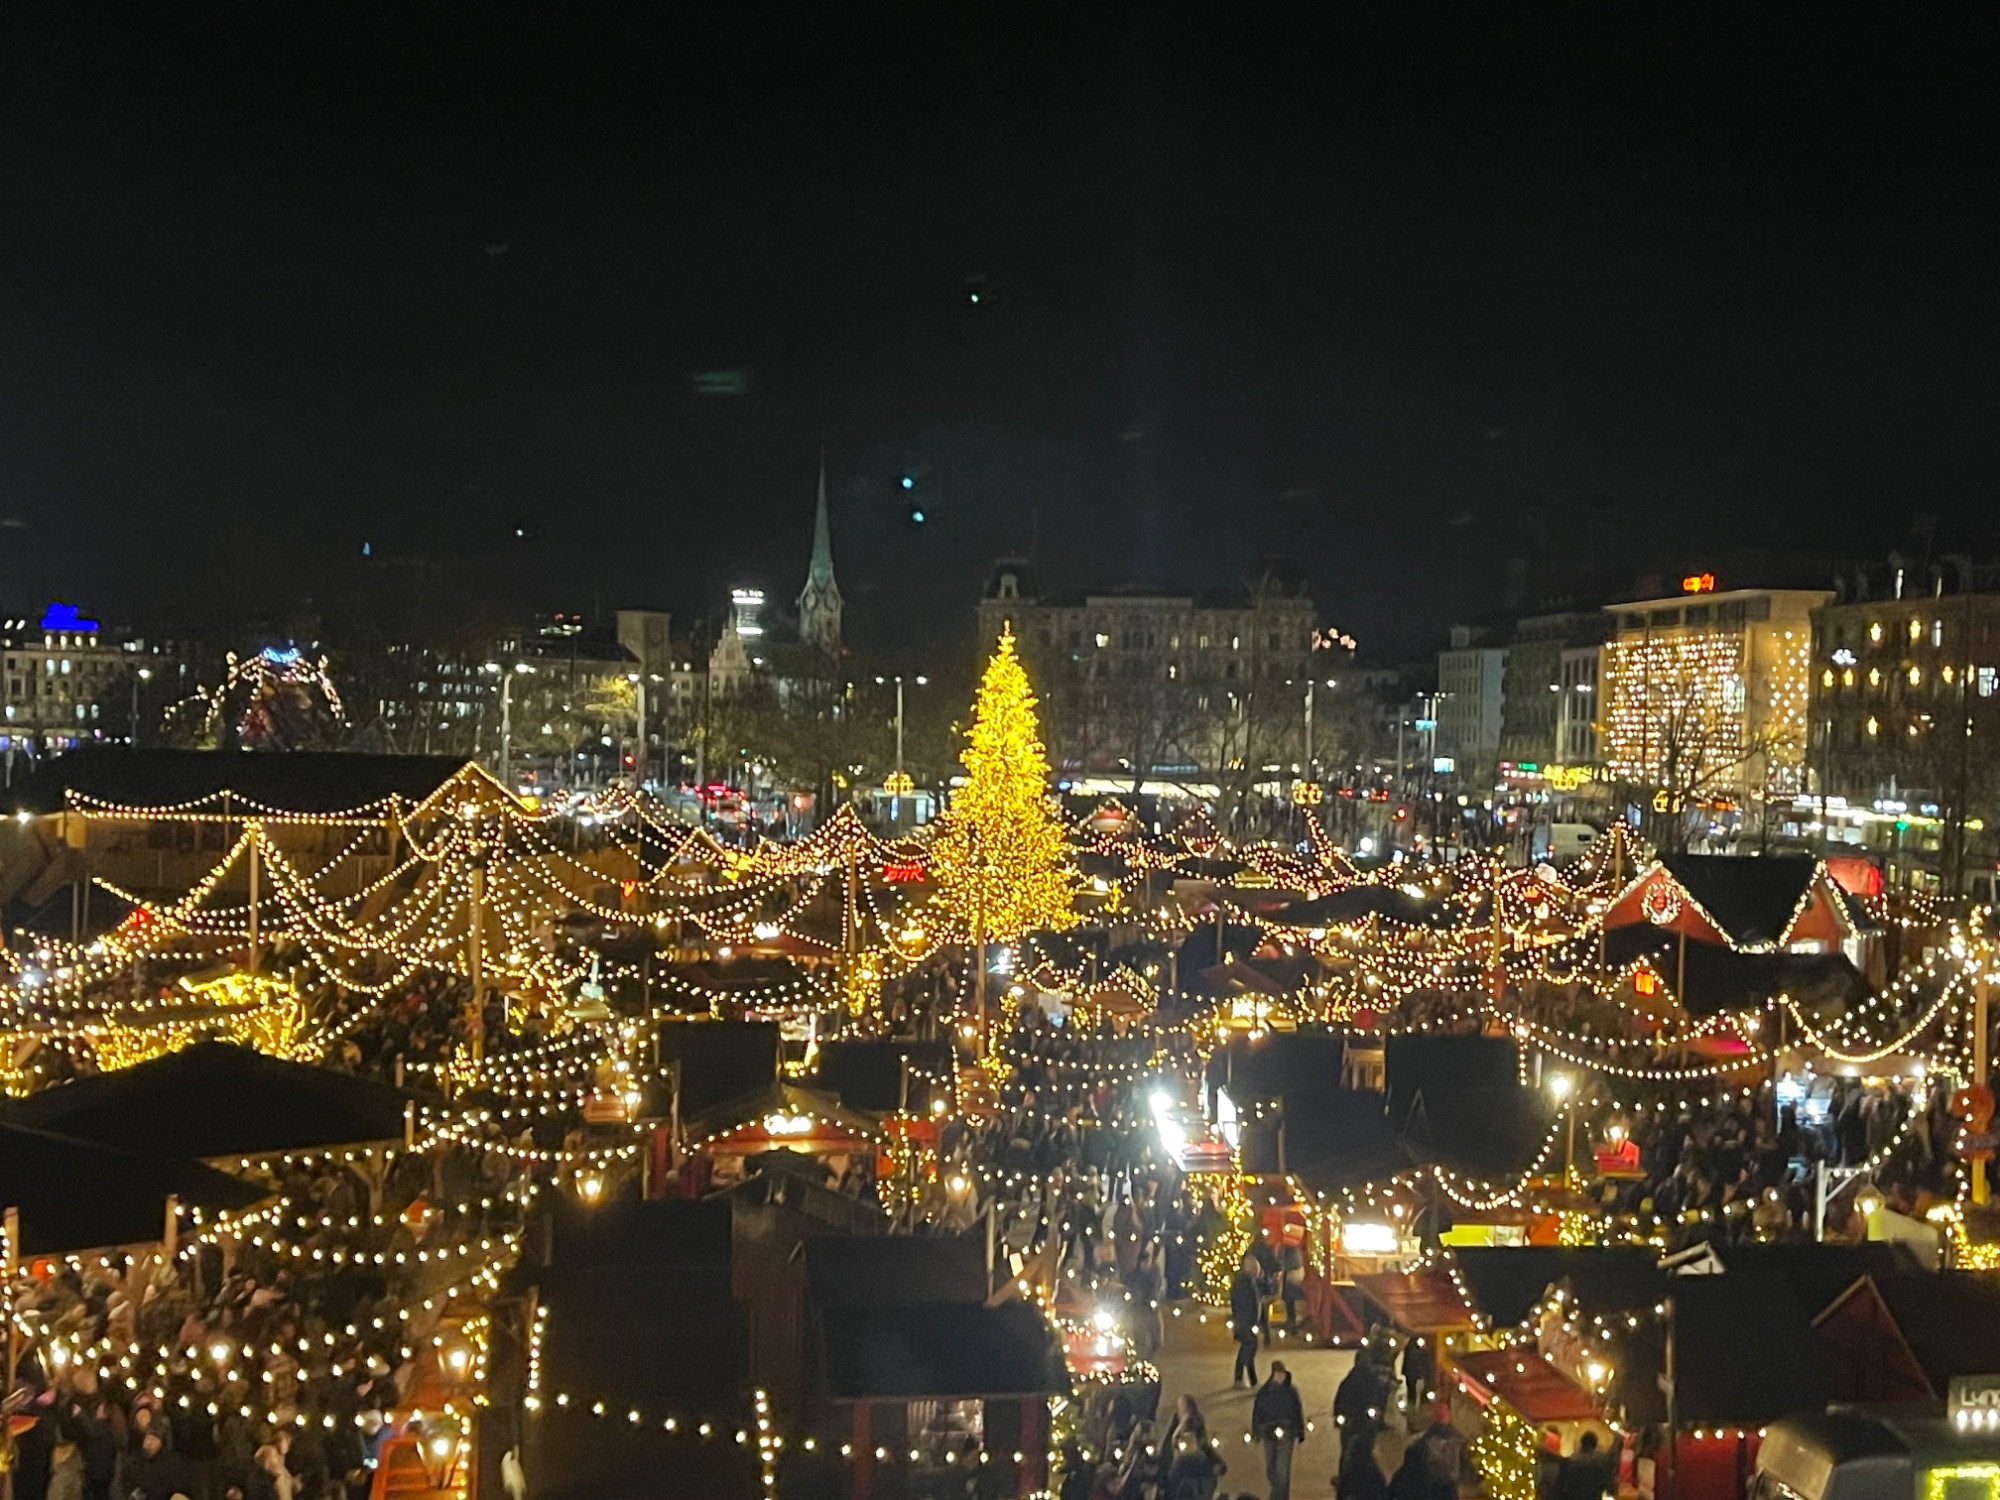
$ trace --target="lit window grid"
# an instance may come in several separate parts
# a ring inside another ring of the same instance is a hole
[[[1774,793],[1794,792],[1802,785],[1810,682],[1810,637],[1805,631],[1765,631],[1766,643],[1735,632],[1677,632],[1616,640],[1603,647],[1604,761],[1615,778],[1656,785],[1664,775],[1673,714],[1685,712],[1693,717],[1688,729],[1703,758],[1722,762],[1681,778],[1700,785],[1711,773],[1724,781],[1741,784],[1743,768],[1733,765],[1747,739],[1764,734],[1773,742],[1764,756],[1766,789]],[[1765,653],[1771,659],[1760,671],[1755,658]],[[1747,684],[1745,655],[1752,657]],[[1768,643],[1768,654],[1755,649]]]

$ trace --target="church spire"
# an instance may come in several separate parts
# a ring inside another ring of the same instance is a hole
[[[834,585],[834,569],[831,547],[827,495],[825,462],[822,454],[819,476],[813,548],[809,568],[809,583],[830,586]]]
[[[801,642],[816,647],[836,658],[840,653],[842,600],[834,575],[827,494],[825,460],[822,452],[818,486],[813,545],[807,579],[798,601]]]

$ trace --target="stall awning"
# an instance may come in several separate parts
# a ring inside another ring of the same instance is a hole
[[[1585,1420],[1602,1417],[1599,1405],[1537,1352],[1518,1349],[1470,1353],[1458,1356],[1454,1364],[1469,1393],[1483,1404],[1496,1397],[1532,1424]]]
[[[1473,1320],[1450,1277],[1439,1270],[1413,1272],[1391,1272],[1355,1277],[1355,1284],[1390,1315],[1396,1324],[1412,1333],[1425,1335],[1472,1326]]]

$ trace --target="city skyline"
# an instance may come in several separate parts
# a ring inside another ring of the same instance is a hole
[[[151,606],[193,577],[254,613],[272,600],[342,592],[361,557],[448,565],[478,598],[517,612],[643,601],[686,614],[740,581],[789,591],[818,451],[827,450],[842,581],[858,640],[883,619],[953,629],[993,557],[1029,551],[1063,584],[1147,578],[1221,586],[1270,553],[1299,560],[1329,615],[1390,657],[1424,648],[1437,625],[1413,580],[1488,608],[1505,598],[1490,559],[1519,556],[1527,573],[1724,571],[1727,550],[1878,558],[1928,516],[1941,550],[1965,545],[2000,474],[1989,422],[1994,301],[1984,275],[1993,146],[1989,25],[1739,26],[1726,50],[1628,18],[1482,20],[1434,37],[1392,28],[1343,35],[1323,78],[1242,38],[1094,17],[1053,41],[945,20],[888,35],[864,19],[759,42],[751,76],[704,66],[747,44],[725,21],[608,47],[588,28],[355,24],[331,37],[300,16],[84,19],[43,12],[9,22],[7,299],[0,306],[0,590]]]

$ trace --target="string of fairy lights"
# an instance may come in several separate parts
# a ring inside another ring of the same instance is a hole
[[[1005,1023],[984,1058],[994,1079],[1039,1067],[1065,1088],[1124,1088],[1180,1079],[1231,1040],[1313,1025],[1368,1044],[1399,1034],[1485,1032],[1576,1074],[1577,1088],[1515,1174],[1485,1182],[1432,1163],[1334,1194],[1286,1184],[1322,1240],[1344,1222],[1411,1221],[1433,1191],[1469,1215],[1550,1206],[1573,1185],[1551,1165],[1575,1132],[1589,1141],[1604,1121],[1741,1099],[1797,1056],[1842,1070],[1913,1060],[1937,1076],[1962,1075],[1973,1000],[1997,964],[1984,930],[1911,903],[1885,916],[1933,937],[1919,963],[1837,1016],[1793,992],[1708,1016],[1691,1009],[1671,955],[1605,960],[1605,935],[1620,907],[1643,902],[1662,876],[1622,832],[1568,876],[1471,860],[1450,871],[1357,870],[1309,810],[1300,847],[1234,846],[1201,818],[1163,837],[1115,806],[1059,828],[1059,848],[1106,873],[1048,883],[1078,916],[1123,936],[1096,958],[1031,929],[997,934],[941,893],[994,890],[989,848],[874,835],[848,807],[804,839],[735,850],[620,788],[555,809],[531,806],[470,778],[415,805],[393,798],[331,813],[298,815],[226,794],[150,809],[73,797],[67,815],[110,822],[185,820],[224,826],[229,847],[175,900],[150,899],[99,875],[94,883],[130,913],[113,931],[84,943],[37,939],[0,978],[0,1030],[83,1045],[113,1064],[219,1033],[286,1056],[321,1056],[411,983],[434,977],[507,995],[509,1022],[533,1012],[553,1033],[407,1064],[437,1082],[449,1101],[416,1109],[401,1152],[490,1158],[510,1185],[546,1178],[591,1199],[646,1154],[646,1128],[625,1115],[581,1128],[590,1105],[641,1094],[664,1079],[649,1033],[669,1018],[768,1016],[825,1025],[824,1034],[880,1034],[898,981],[937,973],[974,942],[1010,953],[1014,966],[995,989],[1002,1017],[1019,1017],[1045,992],[1071,996],[1094,1042],[1050,1052]],[[453,1288],[491,1287],[520,1250],[520,1232],[457,1235],[435,1246],[393,1250],[293,1238],[271,1207],[198,1225],[192,1245],[234,1240],[294,1264],[400,1266],[453,1277]],[[813,1451],[818,1439],[780,1435],[762,1391],[740,1424],[546,1387],[540,1307],[528,1348],[528,1406],[754,1450],[768,1493],[787,1447]],[[142,973],[240,954],[295,966],[338,999],[317,1014],[281,979],[236,1004],[110,988]],[[1226,1168],[1193,1176],[1220,1206],[1227,1231],[1202,1249],[1203,1282],[1215,1293],[1251,1232],[1246,1180],[1232,1155]],[[145,1382],[185,1352],[76,1347],[64,1355]],[[947,1117],[971,1112],[973,1076],[957,1067],[910,1071]],[[988,1194],[1022,1199],[1057,1187],[1056,1175],[975,1164],[968,1171]],[[1660,1235],[1657,1218],[1562,1208],[1603,1239]],[[1870,1175],[1910,1148],[1924,1117],[1915,1107],[1856,1167]],[[879,1149],[933,1175],[947,1169],[913,1145],[907,1121],[884,1129]],[[1180,972],[1172,954],[1207,924],[1218,932],[1209,973]],[[1695,893],[1676,889],[1674,921],[1728,931]],[[1820,896],[1809,884],[1777,939],[1739,952],[1778,952]],[[917,1464],[924,1454],[846,1448],[842,1459]],[[1947,1226],[1971,1264],[1961,1193]],[[980,1028],[962,986],[953,1020]],[[587,921],[604,939],[563,936]]]

